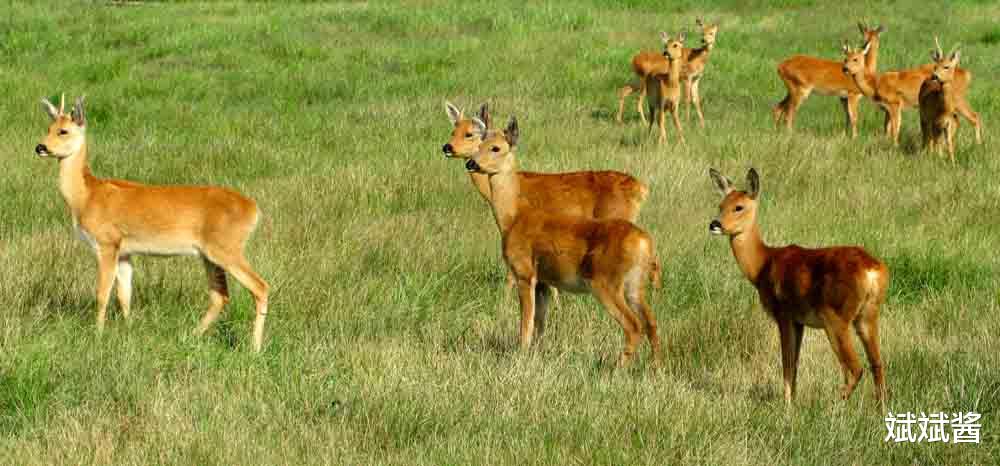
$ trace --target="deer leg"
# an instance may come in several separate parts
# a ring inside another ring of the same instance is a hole
[[[550,293],[552,288],[543,283],[537,283],[535,287],[535,301],[534,328],[535,336],[541,341],[544,334],[548,307],[550,299]]]
[[[218,318],[221,312],[230,299],[229,294],[226,274],[223,268],[213,263],[206,258],[202,258],[208,279],[210,304],[206,313],[193,333],[199,337],[206,332]]]
[[[842,367],[844,378],[844,384],[841,389],[841,398],[846,401],[853,392],[862,374],[862,370],[860,366],[856,352],[847,330],[848,323],[843,320],[832,309],[822,313],[824,324],[824,329],[832,348]]]
[[[642,316],[645,332],[653,354],[654,364],[658,365],[662,362],[661,347],[656,318],[646,300],[644,279],[641,275],[625,283],[626,291],[626,298],[629,306],[633,312]]]
[[[857,334],[862,342],[873,375],[875,387],[875,396],[883,405],[886,398],[886,394],[883,369],[880,352],[877,303],[868,303],[859,318],[854,321],[854,326]]]
[[[694,80],[691,86],[690,95],[691,93],[691,100],[692,100],[699,119],[699,126],[704,129],[705,123],[701,104],[700,93],[700,77]]]
[[[626,98],[636,90],[630,85],[626,85],[619,90],[618,97],[619,97],[618,112],[615,120],[619,123],[623,123],[623,118],[624,106]],[[640,105],[641,108],[641,102]]]
[[[891,107],[892,111],[893,129],[892,136],[894,145],[898,147],[900,136],[901,131],[902,109],[901,105],[895,105]]]
[[[131,262],[129,256],[122,256],[118,258],[116,274],[117,292],[117,297],[123,316],[128,320],[130,316],[130,308],[132,292],[132,287],[133,267]]]
[[[660,132],[658,143],[663,145],[667,140],[665,126],[665,110],[661,104],[658,104],[658,125]]]
[[[518,279],[518,288],[521,310],[520,337],[520,345],[522,351],[526,351],[530,348],[534,334],[535,314],[535,300],[536,278],[532,277],[529,279]]]
[[[639,319],[632,311],[625,302],[623,290],[615,290],[610,286],[602,283],[594,285],[594,293],[606,310],[621,326],[625,335],[625,347],[618,361],[618,367],[624,367],[629,365],[634,356],[636,348],[642,336]]]
[[[847,130],[850,132],[852,140],[857,137],[857,124],[858,114],[857,109],[861,98],[861,94],[853,94],[841,99],[846,114],[847,122]]]
[[[255,300],[256,314],[253,331],[253,347],[255,352],[259,352],[262,347],[264,326],[268,311],[268,303],[269,285],[256,273],[243,256],[241,251],[234,253],[222,250],[211,249],[203,251],[208,260],[221,267],[230,274],[244,287],[251,293]]]
[[[950,160],[952,164],[955,164],[956,162],[954,154],[954,142],[955,126],[952,120],[950,118],[945,125],[945,136]]]
[[[685,142],[682,128],[681,127],[679,116],[678,114],[679,110],[678,106],[679,102],[673,104],[672,107],[673,107],[671,112],[674,125],[677,132],[677,136],[681,145]]]
[[[101,244],[98,247],[98,275],[96,292],[97,304],[97,329],[98,333],[103,332],[105,326],[107,313],[107,308],[115,278],[118,261],[118,253],[119,249],[117,245]]]
[[[963,97],[959,99],[956,108],[957,112],[972,123],[975,129],[976,143],[978,144],[982,144],[981,131],[981,126],[979,114],[972,110],[971,106],[968,103]]]
[[[647,97],[648,89],[648,82],[646,78],[640,78],[639,83],[639,97],[638,95],[636,106],[642,122],[645,126],[649,123],[644,112],[644,105]],[[652,118],[652,115],[649,116]]]
[[[790,92],[791,99],[789,102],[787,112],[785,117],[786,127],[790,132],[793,128],[794,120],[799,107],[804,100],[809,96],[811,89],[805,89],[795,92]]]
[[[783,373],[784,391],[784,399],[788,405],[794,400],[796,391],[797,371],[802,339],[804,334],[804,329],[803,325],[789,320],[778,321],[779,334],[781,345],[781,356]]]
[[[785,116],[787,109],[789,103],[791,98],[791,93],[789,92],[781,101],[772,108],[772,116],[776,127],[779,127]]]

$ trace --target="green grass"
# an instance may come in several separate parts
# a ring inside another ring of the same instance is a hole
[[[992,81],[1000,68],[995,3],[969,1],[927,6],[924,2],[684,2],[576,0],[556,3],[416,0],[399,3],[147,3],[125,7],[96,2],[11,3],[0,18],[1,162],[0,272],[0,457],[7,464],[986,464],[1000,455],[997,405],[1000,398],[1000,240],[997,233],[1000,93]],[[666,367],[655,373],[642,361],[632,370],[612,371],[622,332],[592,298],[565,295],[553,311],[543,347],[524,353],[515,350],[518,307],[503,298],[503,272],[494,222],[457,162],[444,160],[439,151],[451,131],[442,106],[445,98],[470,110],[489,100],[499,122],[516,113],[522,130],[521,166],[540,171],[610,168],[634,173],[653,188],[638,222],[656,237],[666,285],[651,298],[668,351]],[[257,198],[265,216],[249,247],[250,260],[273,287],[264,354],[249,352],[252,299],[240,288],[219,325],[203,339],[189,336],[207,304],[204,272],[197,260],[140,258],[136,265],[134,320],[126,324],[113,306],[107,332],[94,334],[95,259],[75,235],[56,185],[56,165],[31,154],[48,123],[37,100],[60,93],[87,95],[92,168],[99,175],[157,183],[224,184]],[[706,231],[719,200],[706,172],[713,166],[739,181],[751,165],[763,176],[762,226],[766,242],[805,245],[861,244],[888,263],[894,278],[880,325],[892,412],[982,412],[982,445],[885,444],[882,415],[873,401],[869,373],[849,403],[838,401],[839,370],[822,331],[807,332],[795,408],[782,403],[777,334],[724,244]],[[969,124],[959,130],[957,167],[920,151],[916,112],[905,113],[900,149],[880,135],[881,113],[865,101],[858,140],[845,139],[839,102],[815,95],[801,108],[795,134],[774,131],[769,108],[785,95],[773,66],[795,52],[838,58],[841,37],[857,38],[857,18],[887,24],[879,67],[889,70],[924,63],[936,32],[945,44],[963,43],[962,64],[976,75],[968,101],[983,117],[985,146],[973,146]],[[693,30],[697,14],[722,23],[716,50],[702,83],[707,129],[686,124],[687,145],[658,147],[630,110],[625,127],[613,124],[616,88],[631,79],[628,60],[639,48],[658,49],[658,31]]]

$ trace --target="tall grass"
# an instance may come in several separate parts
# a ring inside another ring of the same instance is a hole
[[[12,3],[0,18],[1,160],[5,166],[0,200],[0,456],[5,464],[375,464],[989,464],[999,454],[996,416],[1000,385],[1000,241],[993,219],[1000,206],[997,150],[1000,92],[992,82],[1000,66],[994,3],[956,2],[929,7],[924,2],[611,2],[590,0],[544,3],[431,1],[314,3]],[[612,371],[621,331],[591,298],[562,295],[541,348],[516,352],[517,304],[502,297],[503,269],[494,222],[458,165],[438,152],[450,130],[442,105],[446,98],[471,110],[489,100],[499,122],[516,113],[522,128],[521,167],[542,171],[609,168],[631,172],[652,186],[639,223],[657,238],[666,286],[651,297],[666,343],[666,368]],[[133,322],[125,323],[115,309],[104,336],[94,333],[95,259],[76,238],[56,185],[56,166],[31,154],[47,123],[37,99],[62,92],[86,95],[93,172],[151,183],[224,184],[258,199],[265,217],[248,249],[251,261],[273,288],[264,354],[248,351],[253,299],[240,289],[215,330],[202,339],[189,336],[208,303],[202,266],[192,259],[138,259]],[[821,331],[807,332],[797,401],[791,410],[782,403],[777,335],[723,242],[706,231],[719,200],[706,174],[709,166],[740,177],[752,165],[762,173],[762,233],[770,244],[860,244],[889,264],[893,277],[881,324],[891,411],[976,411],[983,414],[982,445],[885,444],[883,416],[872,399],[870,373],[848,403],[837,400],[840,371]],[[845,139],[839,102],[815,95],[801,108],[795,134],[774,131],[769,108],[785,95],[773,65],[794,52],[837,58],[840,38],[857,36],[857,17],[887,24],[879,67],[886,70],[924,63],[934,34],[963,45],[962,64],[976,75],[969,100],[985,121],[985,145],[975,147],[968,124],[960,128],[956,166],[920,151],[917,116],[905,113],[900,149],[880,135],[881,114],[864,102],[858,140]],[[656,49],[660,30],[693,32],[697,14],[723,25],[702,86],[707,128],[686,124],[687,145],[659,147],[631,111],[624,127],[613,123],[616,88],[631,78],[627,60],[640,48]]]

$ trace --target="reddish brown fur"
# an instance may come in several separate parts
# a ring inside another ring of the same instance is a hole
[[[812,92],[840,97],[845,113],[847,128],[853,137],[857,137],[857,109],[862,93],[852,79],[843,73],[841,63],[836,61],[802,55],[795,55],[780,63],[777,67],[777,71],[787,90],[787,96],[775,106],[772,112],[776,125],[784,121],[787,129],[792,130],[795,117],[800,106]],[[867,44],[871,46],[871,52],[867,66],[873,71],[877,65],[879,34],[885,29],[880,26],[874,30],[859,23],[859,28]]]
[[[874,376],[876,397],[881,401],[885,398],[884,377],[879,346],[878,327],[879,307],[885,298],[889,280],[888,267],[861,248],[855,246],[808,249],[793,245],[775,248],[765,245],[761,239],[756,217],[760,185],[756,173],[752,168],[748,177],[749,191],[734,191],[729,180],[714,170],[710,173],[724,197],[719,207],[719,217],[709,226],[712,233],[729,235],[732,251],[744,275],[756,287],[762,305],[777,324],[779,330],[786,401],[791,403],[795,394],[797,367],[804,327],[823,328],[842,367],[844,378],[841,394],[845,401],[852,394],[862,372],[849,330],[852,325],[863,344]]]
[[[517,281],[522,311],[520,338],[522,350],[529,348],[536,330],[540,337],[544,329],[548,287],[555,287],[567,291],[592,293],[600,300],[609,314],[617,320],[625,332],[626,344],[619,360],[620,366],[629,363],[644,332],[650,342],[655,360],[659,361],[660,347],[655,317],[645,300],[646,280],[659,281],[659,269],[652,237],[629,221],[618,219],[598,220],[560,214],[529,207],[518,201],[521,189],[513,151],[517,138],[517,123],[513,120],[505,132],[490,136],[482,145],[479,154],[467,163],[467,168],[488,175],[491,188],[491,203],[502,238],[502,247],[505,260]]]
[[[103,329],[111,290],[117,278],[119,303],[125,317],[129,317],[132,273],[131,255],[198,255],[203,258],[209,280],[211,304],[195,333],[202,334],[216,319],[229,298],[225,272],[229,272],[254,295],[258,311],[253,332],[255,350],[260,351],[267,308],[268,286],[251,267],[242,254],[245,242],[256,225],[259,213],[255,202],[230,189],[198,186],[149,186],[129,181],[97,178],[91,173],[88,162],[82,99],[77,101],[72,118],[46,101],[45,108],[52,120],[48,133],[35,150],[40,156],[58,158],[60,167],[59,186],[79,234],[93,247],[98,259],[97,314],[98,331]]]

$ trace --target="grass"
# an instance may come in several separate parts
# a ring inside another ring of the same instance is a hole
[[[269,3],[12,3],[0,19],[1,160],[6,168],[0,188],[4,216],[0,229],[0,457],[10,464],[968,464],[989,464],[999,455],[997,421],[1000,380],[1000,239],[992,219],[1000,207],[997,150],[1000,93],[991,81],[1000,66],[994,3],[969,1],[929,8],[922,2],[680,2],[576,0],[558,3],[415,0],[403,2]],[[458,165],[439,155],[450,131],[442,105],[446,98],[470,110],[489,100],[499,122],[516,113],[522,128],[521,166],[540,171],[611,168],[634,173],[653,188],[639,220],[657,239],[666,285],[651,297],[668,350],[666,368],[612,371],[621,331],[591,298],[565,295],[551,316],[544,346],[527,353],[516,352],[517,304],[503,299],[503,272],[494,222]],[[273,288],[264,354],[249,352],[252,299],[240,288],[219,325],[203,339],[189,336],[207,304],[202,266],[192,259],[138,259],[133,322],[125,323],[113,306],[108,330],[99,338],[94,331],[95,259],[77,239],[57,189],[55,165],[31,154],[47,123],[37,101],[60,92],[88,95],[92,168],[99,175],[157,183],[224,184],[257,198],[265,217],[249,248],[251,261]],[[712,166],[739,180],[751,165],[762,173],[764,238],[771,244],[861,244],[890,265],[894,281],[880,322],[892,412],[982,412],[982,445],[886,444],[868,373],[848,403],[838,401],[839,368],[821,331],[807,332],[796,406],[787,410],[782,399],[777,334],[724,243],[706,232],[719,200],[706,174]],[[905,113],[901,148],[894,148],[879,133],[881,114],[864,102],[858,140],[844,138],[839,102],[817,95],[804,103],[793,135],[773,130],[769,108],[785,95],[773,66],[795,52],[838,58],[841,37],[857,38],[856,17],[887,24],[879,67],[890,70],[925,62],[935,32],[945,44],[963,43],[962,65],[976,74],[969,100],[984,119],[986,145],[974,146],[968,124],[960,129],[956,167],[920,150],[917,114]],[[686,125],[687,145],[658,147],[630,110],[625,126],[613,124],[616,88],[630,79],[628,61],[635,50],[658,48],[658,31],[693,30],[696,14],[723,24],[702,87],[708,128]]]

